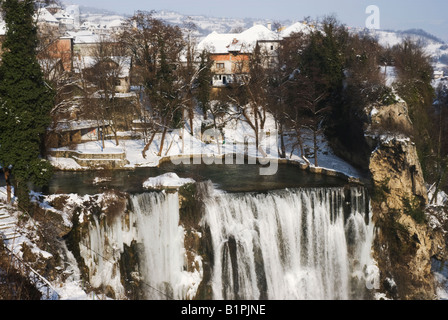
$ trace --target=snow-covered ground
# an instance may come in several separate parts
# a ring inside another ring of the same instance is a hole
[[[254,130],[243,119],[226,121],[222,131],[209,130],[202,135],[198,132],[204,117],[198,113],[194,119],[194,135],[191,135],[188,125],[185,130],[174,130],[166,134],[162,152],[159,157],[162,133],[156,135],[150,147],[146,152],[144,157],[142,153],[146,144],[145,139],[120,140],[118,147],[114,140],[106,140],[104,149],[99,141],[92,141],[79,144],[76,151],[85,154],[96,154],[101,153],[105,154],[124,153],[128,162],[125,168],[146,167],[157,167],[163,158],[170,158],[175,163],[180,162],[179,157],[192,155],[206,157],[215,156],[220,159],[227,154],[245,154],[250,157],[254,157],[268,161],[277,161],[280,157],[280,139],[277,133],[275,123],[272,117],[268,116],[265,123],[265,129],[259,134],[262,150],[256,150]],[[362,177],[362,173],[347,162],[336,156],[323,135],[318,135],[318,164],[320,168],[342,173],[350,177],[357,178]],[[304,160],[298,147],[294,147],[295,138],[285,134],[286,156],[288,160],[308,164],[312,167],[314,166],[314,157],[311,153],[310,159]],[[56,168],[63,170],[84,170],[74,159],[49,157],[49,159]],[[309,134],[304,133],[304,150],[313,150],[313,140]],[[66,150],[62,148],[58,150]]]
[[[44,260],[50,259],[54,256],[36,245],[41,238],[39,223],[31,219],[25,219],[21,218],[25,213],[19,210],[14,202],[11,204],[6,204],[6,187],[0,187],[0,216],[2,216],[1,223],[4,224],[8,223],[12,225],[11,230],[17,232],[17,237],[13,239],[4,241],[5,244],[9,251],[13,253],[16,258],[11,261],[16,261],[23,260],[23,253],[22,248],[24,244],[30,249],[34,256]],[[61,240],[60,245],[60,254],[64,259],[65,264],[63,272],[65,279],[56,279],[51,282],[44,278],[39,279],[35,276],[39,273],[36,270],[30,271],[30,277],[37,279],[38,283],[36,286],[43,294],[43,299],[76,300],[103,300],[108,299],[106,296],[97,294],[93,292],[87,293],[75,258],[65,245]],[[68,217],[65,211],[59,211],[48,205],[48,201],[59,195],[52,195],[45,198],[40,193],[30,192],[32,200],[38,202],[41,207],[49,210],[56,211],[63,219],[65,225],[71,226],[71,222]],[[87,198],[75,194],[67,195],[67,210],[74,205],[81,205]],[[9,232],[10,230],[2,229],[0,235]],[[98,199],[102,201],[101,194]],[[23,223],[24,220],[28,222]]]

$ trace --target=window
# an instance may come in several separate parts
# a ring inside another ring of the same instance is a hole
[[[224,69],[225,68],[225,64],[223,63],[217,63],[216,66],[218,69]]]

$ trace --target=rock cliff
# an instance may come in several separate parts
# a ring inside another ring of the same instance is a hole
[[[403,102],[387,106],[379,106],[366,110],[369,116],[370,121],[365,130],[365,137],[372,150],[369,161],[373,192],[372,197],[373,218],[378,228],[374,249],[376,258],[381,272],[381,286],[380,291],[385,292],[388,298],[397,299],[433,299],[435,295],[435,283],[431,269],[431,257],[445,255],[443,234],[436,232],[428,226],[425,210],[428,203],[427,190],[416,147],[411,138],[412,124],[408,116],[407,105]]]

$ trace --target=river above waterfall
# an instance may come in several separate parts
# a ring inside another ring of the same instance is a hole
[[[147,191],[143,187],[143,182],[149,178],[169,172],[175,172],[180,178],[191,178],[198,182],[210,180],[214,183],[215,187],[228,192],[263,191],[302,187],[337,187],[347,184],[347,180],[337,177],[311,173],[296,166],[288,165],[280,165],[275,175],[263,176],[259,174],[259,165],[207,165],[203,164],[177,165],[170,163],[165,163],[158,167],[137,168],[133,170],[118,170],[73,172],[63,171],[55,172],[47,193],[53,194],[68,193],[76,193],[80,195],[101,193],[110,188],[129,193],[139,193]]]

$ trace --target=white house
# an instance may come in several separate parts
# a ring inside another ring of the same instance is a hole
[[[68,27],[74,28],[75,24],[75,20],[74,16],[73,16],[65,11],[66,10],[60,10],[60,11],[54,14],[54,18],[58,20],[60,24],[66,25]]]
[[[80,25],[80,12],[79,5],[68,5],[65,10],[68,14],[72,16],[74,20],[74,24],[77,29]]]
[[[58,28],[59,26],[59,21],[45,8],[39,8],[34,16],[37,21],[38,25],[53,28]]]
[[[274,32],[265,26],[259,25],[255,25],[241,33],[226,33],[222,34],[215,32],[211,33],[200,42],[198,46],[198,51],[206,50],[211,54],[211,58],[214,62],[212,69],[213,76],[212,83],[214,87],[222,87],[238,81],[241,75],[249,73],[249,57],[254,51],[257,45],[262,46],[262,50],[267,49],[272,55],[272,61],[274,61],[278,47],[279,39],[278,34]]]
[[[435,79],[439,79],[444,77],[444,71],[440,71],[440,70],[438,71],[434,71],[434,73],[433,78]]]

